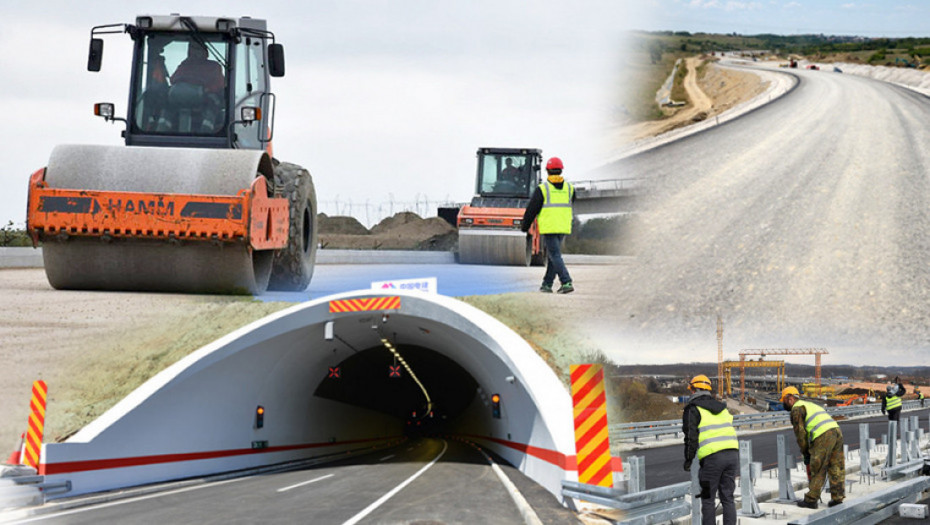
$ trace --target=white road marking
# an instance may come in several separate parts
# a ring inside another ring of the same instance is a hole
[[[277,489],[277,492],[283,492],[318,481],[329,478],[334,476],[334,474],[329,474],[307,481],[306,481],[289,486],[283,488]]]
[[[213,487],[246,479],[251,479],[251,477],[243,477],[233,479],[193,486],[175,490],[127,499],[60,512],[44,515],[15,522],[18,523],[27,523],[66,516],[88,511],[106,508],[160,497],[170,495],[197,490],[202,488]]]
[[[386,456],[380,459],[380,461],[384,461],[391,458],[395,457],[395,455],[393,454]]]
[[[447,442],[443,440],[443,449],[430,463],[426,465],[406,480],[384,495],[376,501],[342,524],[344,525],[354,525],[360,521],[396,494],[437,462],[445,453],[448,447]]]

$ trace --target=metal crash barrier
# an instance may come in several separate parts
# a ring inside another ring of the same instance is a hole
[[[628,525],[649,525],[675,519],[692,514],[692,506],[686,498],[696,490],[697,479],[696,474],[692,476],[692,481],[645,490],[636,490],[644,484],[644,479],[637,479],[642,469],[634,468],[630,479],[619,487],[610,488],[564,480],[562,482],[562,493],[564,497],[585,501],[622,511],[622,515],[616,523]],[[626,464],[643,466],[642,457],[629,457]],[[696,465],[692,471],[696,473]]]

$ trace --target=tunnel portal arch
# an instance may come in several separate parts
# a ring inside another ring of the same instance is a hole
[[[494,451],[560,498],[561,479],[576,479],[571,397],[557,376],[524,339],[491,316],[463,302],[439,295],[416,292],[396,293],[362,290],[314,300],[277,312],[210,343],[156,375],[64,443],[45,444],[39,472],[51,479],[71,480],[70,495],[259,466],[387,444],[402,437],[412,425],[427,425],[429,430],[470,439]],[[390,378],[387,365],[396,366],[397,358],[387,347],[393,346],[430,395],[432,405],[425,405],[423,389],[414,388],[406,368],[401,378]],[[491,395],[500,394],[500,418],[492,417]],[[263,424],[258,429],[256,409],[263,407]]]

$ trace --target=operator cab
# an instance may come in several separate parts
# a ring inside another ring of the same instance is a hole
[[[221,148],[264,149],[271,139],[273,126],[274,96],[269,87],[269,76],[284,76],[283,50],[262,20],[247,18],[235,19],[171,16],[139,16],[135,25],[100,26],[93,29],[88,70],[99,71],[103,41],[94,35],[121,32],[129,33],[134,42],[134,57],[125,137],[127,145]],[[113,116],[112,103],[97,113],[109,120],[124,120]]]
[[[477,151],[478,161],[478,166],[476,194],[478,198],[489,199],[512,199],[517,201],[528,200],[540,181],[540,172],[542,159],[541,150],[535,149],[497,148],[482,148]]]

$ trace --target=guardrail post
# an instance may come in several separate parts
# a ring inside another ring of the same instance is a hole
[[[909,452],[911,460],[916,460],[921,458],[921,454],[918,447],[918,442],[914,431],[909,431],[908,434]]]
[[[702,506],[701,498],[697,497],[701,492],[699,480],[699,461],[696,456],[692,461],[691,472],[691,486],[690,490],[691,498],[691,523],[696,525],[702,522],[701,504]]]
[[[627,488],[629,493],[643,492],[644,488],[645,469],[644,462],[644,458],[640,456],[631,456],[627,458],[627,465],[625,465],[625,471],[628,471],[629,478]]]
[[[788,454],[785,439],[785,435],[780,434],[776,436],[777,442],[777,458],[778,462],[777,471],[777,475],[779,482],[779,493],[777,498],[772,501],[779,503],[795,503],[797,499],[794,493],[793,486],[791,480],[791,465],[793,456]]]
[[[868,441],[868,448],[869,452],[875,451],[877,448],[876,440],[873,438],[869,438]]]
[[[860,448],[859,452],[860,456],[860,476],[876,475],[872,467],[870,459],[870,452],[872,447],[874,447],[874,439],[869,438],[869,426],[866,422],[859,425],[860,443]]]
[[[897,464],[896,457],[897,426],[897,421],[888,421],[888,431],[887,438],[884,435],[882,440],[887,439],[888,445],[888,450],[885,465],[887,467],[892,467]]]
[[[914,459],[910,457],[909,428],[909,422],[907,417],[901,419],[899,427],[900,431],[901,451],[901,463],[906,463]]]
[[[739,515],[753,517],[760,517],[765,514],[761,510],[754,494],[751,476],[752,450],[752,441],[739,441],[740,469],[741,508],[738,512]]]

